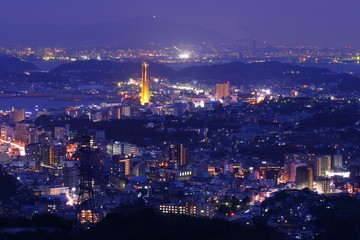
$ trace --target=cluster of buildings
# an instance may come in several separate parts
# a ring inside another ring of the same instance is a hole
[[[293,191],[307,189],[315,194],[350,194],[355,196],[359,193],[360,173],[360,155],[356,144],[359,122],[355,120],[344,123],[341,119],[331,125],[315,119],[323,114],[332,114],[336,112],[357,113],[360,108],[359,100],[351,100],[275,96],[269,90],[260,90],[251,94],[243,94],[228,82],[216,84],[212,89],[202,89],[191,86],[166,86],[159,81],[150,84],[149,63],[143,62],[141,88],[123,93],[135,96],[126,98],[123,102],[61,109],[38,111],[31,114],[22,109],[3,112],[1,116],[0,159],[1,168],[19,180],[21,191],[8,202],[0,203],[1,213],[6,216],[30,217],[40,213],[53,213],[68,219],[76,219],[81,225],[90,226],[98,222],[108,213],[119,207],[131,205],[141,205],[153,208],[162,214],[182,214],[201,217],[218,218],[250,224],[255,216],[262,216],[264,210],[262,203],[281,190]],[[115,131],[116,126],[122,126],[131,142],[123,141],[124,133]],[[274,219],[268,223],[278,227],[282,219]],[[158,104],[163,97],[163,104]]]

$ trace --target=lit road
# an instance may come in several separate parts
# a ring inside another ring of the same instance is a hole
[[[22,146],[16,143],[11,142],[6,140],[0,139],[0,142],[7,143],[14,147],[19,149],[20,155],[21,156],[25,156],[25,147]]]

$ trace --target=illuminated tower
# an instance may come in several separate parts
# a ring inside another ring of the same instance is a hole
[[[141,104],[144,105],[147,103],[149,103],[150,96],[149,87],[149,70],[148,72],[149,63],[145,61],[142,64],[142,85],[141,100]]]

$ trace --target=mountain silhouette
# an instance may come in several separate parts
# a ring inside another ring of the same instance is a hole
[[[249,85],[261,83],[265,81],[273,81],[278,83],[285,82],[291,85],[321,83],[331,83],[338,84],[338,83],[354,79],[352,75],[334,73],[327,69],[310,67],[304,67],[283,63],[276,62],[250,63],[234,62],[230,63],[200,66],[193,66],[177,71],[164,65],[155,63],[150,63],[150,75],[154,77],[164,77],[174,82],[187,82],[194,80],[209,84],[228,81],[235,85]],[[49,72],[57,76],[68,77],[75,79],[82,79],[85,81],[107,81],[111,82],[118,81],[125,81],[132,77],[141,77],[141,71],[140,62],[127,62],[123,63],[106,61],[89,60],[63,64]]]
[[[247,63],[235,62],[229,63],[189,67],[178,71],[163,64],[150,62],[150,75],[153,77],[168,78],[172,83],[183,82],[189,82],[196,80],[205,84],[215,84],[221,82],[229,81],[233,85],[254,85],[261,84],[278,86],[282,85],[293,86],[315,84],[329,84],[343,91],[360,91],[359,79],[353,75],[336,73],[324,68],[305,67],[284,63],[274,62],[252,63]],[[12,73],[18,74],[22,79],[26,79],[30,82],[39,82],[53,84],[54,86],[86,84],[86,83],[93,82],[112,85],[116,82],[126,81],[130,78],[141,78],[141,61],[135,62],[119,62],[94,60],[80,61],[62,64],[48,72],[36,72],[38,69],[35,65],[10,56],[0,55],[0,74],[5,80],[7,74]],[[32,72],[28,77],[24,72],[26,71]]]
[[[17,58],[6,55],[0,55],[0,73],[4,74],[5,73],[22,73],[26,71],[33,71],[38,69],[34,64],[24,61],[21,60]]]

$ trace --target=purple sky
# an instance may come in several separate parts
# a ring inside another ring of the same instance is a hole
[[[193,22],[233,38],[248,36],[250,31],[257,40],[262,40],[274,44],[289,44],[293,45],[306,44],[318,44],[324,46],[352,46],[360,48],[360,31],[358,13],[360,9],[360,0],[1,0],[0,22],[30,23],[45,22],[60,24],[90,24],[111,21],[120,21],[133,16],[148,14],[179,22]]]

